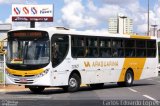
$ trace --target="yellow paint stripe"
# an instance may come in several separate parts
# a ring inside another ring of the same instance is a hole
[[[139,80],[141,76],[142,72],[143,71],[146,60],[146,58],[126,58],[124,62],[122,70],[119,78],[118,82],[124,81],[125,78],[125,74],[128,68],[129,70],[129,68],[133,69],[134,75],[134,80]]]
[[[88,85],[84,84],[79,85],[82,87],[86,87]]]
[[[15,70],[8,68],[6,68],[6,70],[9,74],[18,75],[24,76],[29,75],[37,75],[43,72],[44,70],[44,69],[30,70],[25,70],[27,71],[21,70]]]
[[[130,38],[134,38],[143,39],[151,39],[151,37],[149,36],[141,36],[135,35],[131,35]]]

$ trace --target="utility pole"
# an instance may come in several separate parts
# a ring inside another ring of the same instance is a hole
[[[147,30],[147,36],[149,36],[149,21],[150,23],[149,19],[150,17],[149,16],[149,12],[150,8],[149,10],[150,7],[149,0],[148,1],[148,20],[147,25],[148,23]]]
[[[30,28],[35,28],[35,21],[30,21]]]

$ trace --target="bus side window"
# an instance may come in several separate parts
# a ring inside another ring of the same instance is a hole
[[[85,48],[84,50],[85,46],[85,39],[82,35],[82,37],[76,35],[71,37],[72,45],[71,43],[72,47],[71,50],[71,54],[73,58],[81,58],[85,56]]]
[[[101,49],[100,52],[101,52],[100,57],[104,58],[108,58],[111,57],[111,49]]]
[[[112,42],[112,56],[115,57],[123,57],[124,55],[124,41],[121,39],[113,39]]]
[[[148,40],[147,43],[147,57],[151,57],[152,58],[156,56],[156,40]]]
[[[52,54],[51,52],[52,58],[52,66],[54,67],[61,63],[65,58],[67,56],[69,47],[69,39],[68,35],[55,34],[54,36],[53,34],[51,41],[52,39],[52,45],[51,43],[52,47]]]

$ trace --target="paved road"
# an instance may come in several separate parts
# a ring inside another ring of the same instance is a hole
[[[130,106],[135,104],[138,105],[140,104],[149,106],[150,103],[153,106],[157,105],[154,103],[160,103],[158,100],[160,100],[160,77],[156,78],[147,79],[145,80],[135,81],[133,86],[131,87],[118,87],[115,83],[109,84],[105,84],[104,88],[102,89],[92,90],[88,87],[82,87],[79,92],[71,93],[64,93],[62,89],[47,89],[41,94],[34,94],[29,91],[30,90],[22,91],[18,91],[10,92],[12,91],[4,92],[0,92],[0,105],[7,106],[7,104],[13,105],[16,106],[22,106],[20,105],[27,106],[54,106],[56,105],[61,106],[67,106],[76,105],[80,106],[89,105],[96,106],[115,105],[113,106],[120,105],[126,105],[128,102]],[[125,100],[129,100],[126,103]],[[139,101],[137,101],[135,100],[139,100]],[[144,100],[142,101],[140,101],[140,100]]]

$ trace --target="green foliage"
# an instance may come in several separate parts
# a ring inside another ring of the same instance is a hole
[[[3,73],[4,72],[0,71],[0,83],[3,83]]]

